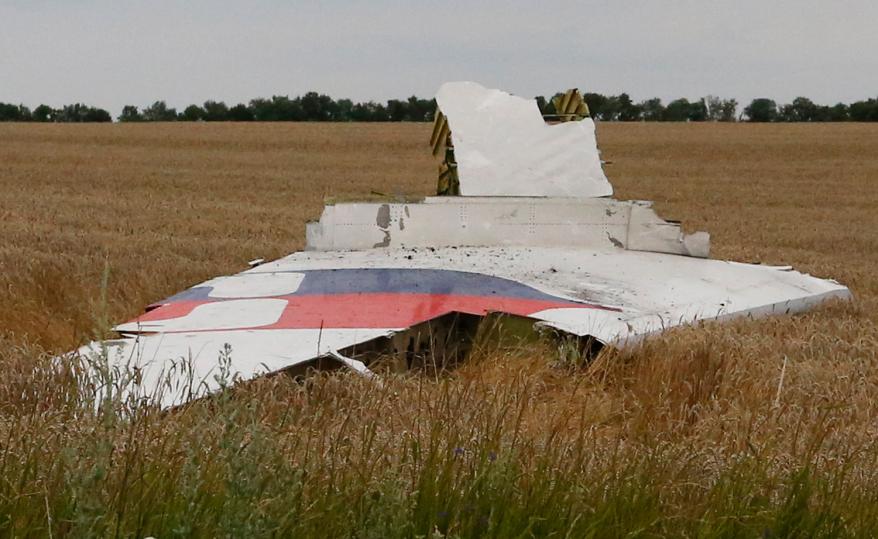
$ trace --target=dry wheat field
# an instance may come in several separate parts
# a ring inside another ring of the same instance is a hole
[[[427,150],[428,124],[228,124],[0,125],[0,537],[240,537],[244,536],[351,537],[869,537],[878,530],[878,125],[599,124],[597,137],[618,197],[655,200],[659,214],[712,234],[712,257],[780,264],[845,283],[856,296],[851,304],[831,304],[804,315],[680,329],[625,352],[605,351],[588,366],[567,365],[551,345],[485,352],[458,370],[433,379],[418,374],[387,376],[379,386],[343,373],[317,375],[303,383],[277,376],[167,414],[110,400],[98,403],[75,382],[81,371],[53,363],[52,356],[90,339],[101,326],[137,315],[145,305],[213,276],[241,271],[253,257],[274,258],[303,247],[305,221],[318,218],[325,197],[431,194],[435,187],[435,165]]]

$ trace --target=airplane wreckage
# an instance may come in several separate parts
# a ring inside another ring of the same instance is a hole
[[[78,350],[80,357],[104,353],[111,367],[137,370],[139,392],[167,408],[193,398],[190,384],[175,382],[184,372],[201,385],[201,396],[220,387],[216,373],[224,357],[228,374],[241,381],[276,372],[303,372],[310,368],[350,368],[371,377],[370,364],[381,357],[401,370],[433,362],[448,364],[460,360],[471,346],[481,321],[500,315],[577,340],[585,346],[621,346],[673,327],[698,321],[801,312],[829,298],[850,298],[849,290],[835,281],[816,278],[790,269],[709,259],[708,233],[682,234],[679,224],[659,219],[649,202],[615,200],[597,149],[594,124],[579,93],[573,90],[554,99],[555,116],[544,118],[535,102],[469,82],[445,83],[436,94],[438,107],[431,139],[433,153],[441,159],[438,196],[417,200],[327,204],[318,222],[307,224],[307,249],[230,276],[217,277],[147,307],[144,315],[115,327],[119,339],[91,343]]]

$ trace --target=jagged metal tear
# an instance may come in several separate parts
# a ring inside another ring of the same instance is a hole
[[[496,89],[488,89],[474,82],[450,82],[442,85],[436,95],[437,105],[447,118],[451,131],[461,196],[595,197],[611,196],[613,190],[602,169],[596,142],[594,122],[590,118],[547,126],[534,99],[524,99]]]

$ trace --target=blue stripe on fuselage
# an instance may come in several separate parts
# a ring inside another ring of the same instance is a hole
[[[290,296],[364,293],[439,294],[478,296],[492,296],[539,300],[566,301],[572,304],[580,303],[547,294],[524,284],[511,280],[478,273],[432,269],[363,268],[359,269],[339,269],[294,271],[278,273],[302,273],[304,278],[298,289]],[[209,300],[210,286],[196,286],[166,299],[158,304],[178,301]]]

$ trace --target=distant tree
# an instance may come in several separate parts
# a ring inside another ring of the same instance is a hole
[[[415,121],[419,122],[428,121],[432,121],[436,107],[436,103],[435,99],[421,99],[415,96],[408,97],[407,103],[409,108],[409,121]]]
[[[390,121],[397,122],[411,119],[408,102],[394,99],[387,102],[387,109]]]
[[[720,122],[718,121],[728,122],[735,121],[738,102],[734,99],[723,99],[713,95],[709,95],[702,99],[705,108],[706,120]]]
[[[623,100],[618,96],[607,96],[604,101],[595,117],[603,121],[616,121],[620,119],[624,105]]]
[[[104,109],[93,107],[89,107],[86,112],[83,121],[86,122],[96,122],[105,123],[112,122],[112,117],[108,111]]]
[[[237,104],[228,110],[227,116],[228,120],[241,122],[246,121],[254,121],[254,116],[253,111],[244,104]]]
[[[304,119],[308,121],[323,121],[332,120],[335,114],[336,104],[329,96],[312,91],[307,93],[299,99],[303,114]]]
[[[811,100],[805,97],[796,97],[792,103],[792,109],[797,121],[803,121],[810,122],[819,120],[819,107]]]
[[[137,106],[127,105],[123,107],[121,114],[117,118],[119,122],[139,122],[144,120],[143,116],[140,112]]]
[[[603,120],[605,110],[608,100],[607,96],[597,93],[583,93],[583,98],[590,111],[591,116],[594,118]]]
[[[0,121],[5,122],[10,122],[17,121],[18,112],[18,108],[14,105],[9,104],[0,102]]]
[[[357,122],[361,122],[374,121],[371,116],[371,112],[367,103],[362,103],[358,102],[353,104],[350,114],[351,121]],[[373,106],[376,104],[372,103],[370,104]]]
[[[228,118],[228,106],[223,102],[218,102],[211,100],[209,100],[204,103],[203,108],[204,114],[203,119],[206,121],[226,121]]]
[[[778,114],[777,106],[774,100],[766,98],[755,98],[744,110],[744,114],[750,122],[769,122],[776,121]]]
[[[70,105],[66,105],[55,111],[54,120],[56,122],[66,123],[81,122],[85,112],[85,106],[81,104],[78,103]]]
[[[699,99],[701,100],[691,103],[690,104],[687,117],[687,121],[693,121],[698,122],[707,120],[707,108],[704,99]]]
[[[379,103],[373,103],[371,102],[369,103],[373,118],[373,121],[380,122],[386,122],[390,121],[390,115],[386,105]]]
[[[143,119],[147,121],[161,122],[176,121],[178,116],[176,109],[167,107],[166,103],[163,101],[157,101],[143,110]]]
[[[661,121],[665,113],[665,108],[660,98],[651,98],[640,103],[641,113],[641,119],[647,121]]]
[[[54,114],[53,121],[69,123],[96,122],[111,122],[112,118],[106,110],[85,105],[85,104],[77,103],[65,106]]]
[[[849,115],[851,120],[860,122],[869,121],[878,121],[878,100],[873,98],[863,101],[859,101],[852,103],[849,107]]]
[[[207,100],[203,106],[191,105],[180,113],[160,100],[141,110],[132,105],[126,105],[117,119],[122,122],[141,121],[251,121],[366,121],[371,122],[400,121],[431,122],[436,110],[436,99],[421,99],[414,95],[404,99],[390,99],[386,103],[356,102],[346,98],[335,100],[330,96],[311,91],[299,97],[279,96],[252,99],[248,104],[238,104],[230,108],[221,101]],[[723,99],[711,94],[694,102],[684,98],[673,100],[665,106],[658,97],[635,103],[627,93],[608,95],[586,92],[583,96],[593,118],[603,121],[738,121],[738,102],[734,99]],[[878,121],[878,99],[870,98],[849,104],[819,105],[805,97],[798,97],[790,103],[779,106],[769,98],[757,98],[744,108],[740,118],[753,122]],[[56,109],[42,104],[31,112],[26,106],[0,103],[0,121],[77,122],[101,122],[112,121],[106,110],[77,103]],[[552,101],[543,96],[536,96],[535,101],[541,113],[548,116],[555,113]]]
[[[737,100],[733,99],[728,99],[720,101],[720,106],[719,121],[728,122],[734,122],[736,119],[738,104]]]
[[[322,111],[322,116],[321,120],[326,121],[333,121],[338,119],[338,107],[336,102],[329,96],[324,94],[319,94],[320,107]]]
[[[347,122],[351,121],[351,114],[354,104],[351,99],[344,98],[336,101],[335,103],[336,107],[335,114],[333,120],[338,121]]]
[[[738,111],[738,101],[734,99],[722,99],[714,95],[710,95],[701,100],[703,101],[705,110],[705,119],[714,122],[734,122]]]
[[[850,120],[848,106],[843,103],[837,103],[836,105],[823,107],[822,115],[825,121],[838,122],[846,121]]]
[[[299,98],[291,99],[287,96],[273,96],[270,100],[261,98],[251,100],[249,107],[253,113],[255,121],[299,121],[304,119],[304,115]]]
[[[640,120],[643,115],[643,108],[641,104],[635,104],[627,93],[622,93],[615,96],[604,96],[600,94],[592,93],[586,93],[583,96],[590,113],[593,118],[603,121],[633,121]]]
[[[686,98],[680,98],[670,102],[665,109],[664,114],[662,119],[665,121],[685,121],[689,119],[691,104]]]
[[[0,122],[27,122],[32,120],[32,114],[29,108],[23,105],[17,105],[2,103],[0,103]]]
[[[407,103],[409,111],[407,121],[424,122],[427,116],[432,113],[428,100],[423,100],[413,95],[407,99]]]
[[[722,100],[718,97],[713,95],[708,95],[701,99],[705,105],[706,113],[706,119],[709,121],[719,121],[721,105]]]
[[[793,122],[808,122],[819,121],[819,107],[813,103],[810,99],[803,97],[796,97],[792,103],[781,106],[777,116],[780,121]]]
[[[272,100],[264,98],[254,98],[249,103],[249,107],[253,114],[256,121],[278,121],[272,102]],[[275,99],[279,96],[276,96],[271,99]]]
[[[384,105],[370,101],[363,103],[355,103],[351,111],[351,117],[353,121],[381,122],[385,122],[389,120],[389,113]]]
[[[33,120],[39,122],[53,122],[56,112],[53,108],[44,104],[40,104],[33,112]]]
[[[291,99],[285,96],[281,98],[275,97],[272,98],[272,102],[278,115],[278,120],[295,121],[300,121],[305,119],[305,113],[299,98]]]
[[[303,111],[304,119],[308,121],[322,121],[328,119],[327,111],[325,111],[323,107],[324,101],[321,95],[316,92],[308,92],[300,98],[301,107]]]
[[[623,93],[616,97],[618,103],[619,111],[618,119],[622,121],[636,121],[641,119],[642,115],[642,109],[640,105],[633,103],[627,93]]]
[[[205,113],[204,109],[196,105],[193,104],[186,107],[182,113],[177,118],[182,121],[201,121],[205,119]]]

